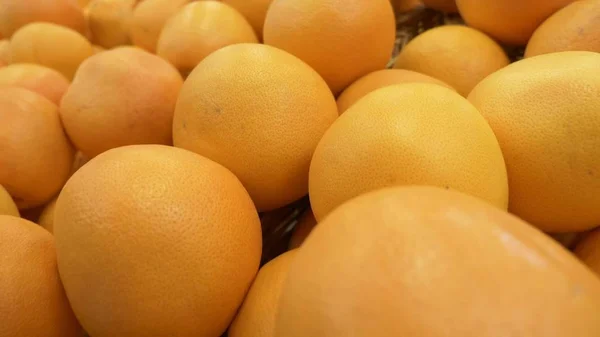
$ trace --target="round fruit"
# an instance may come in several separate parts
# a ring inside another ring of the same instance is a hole
[[[93,337],[124,336],[174,336],[215,337],[223,333],[233,318],[258,270],[261,252],[261,229],[258,215],[249,196],[237,178],[222,166],[188,151],[161,145],[133,145],[110,150],[93,159],[73,175],[59,196],[55,211],[54,231],[56,239],[59,270],[70,302],[83,327]]]
[[[493,132],[478,111],[465,99],[452,90],[435,84],[412,83],[385,87],[368,94],[349,109],[330,127],[321,140],[314,154],[310,168],[309,188],[311,205],[317,220],[321,220],[335,208],[350,199],[366,192],[389,186],[423,184],[455,189],[481,198],[505,210],[508,202],[508,189],[506,171],[501,151]]]
[[[176,108],[173,126],[174,144],[201,154],[229,168],[242,182],[252,197],[257,208],[262,211],[272,210],[288,204],[306,195],[308,186],[308,173],[311,157],[319,140],[338,115],[335,100],[323,79],[312,69],[302,61],[286,52],[269,46],[257,44],[239,44],[224,48],[210,55],[196,67],[187,79],[181,91]]]
[[[172,128],[173,114],[178,93],[183,81],[176,69],[167,62],[156,56],[135,47],[122,47],[101,53],[91,57],[83,63],[72,84],[65,94],[60,107],[60,113],[66,131],[76,147],[84,154],[91,158],[109,149],[125,145],[140,144],[170,144],[172,140]]]
[[[10,64],[10,56],[11,58],[10,51],[10,41],[7,39],[2,39],[4,40],[0,40],[0,62],[4,63],[6,65]]]
[[[449,85],[438,79],[423,74],[408,70],[398,69],[387,69],[374,72],[364,76],[356,81],[342,92],[337,100],[338,108],[340,115],[361,98],[373,91],[377,89],[396,84],[409,83],[432,83],[441,85],[452,89]]]
[[[191,3],[185,6],[167,21],[158,40],[157,54],[171,63],[182,72],[186,74],[193,70],[200,61],[213,52],[226,46],[239,43],[253,43],[258,41],[252,27],[240,13],[231,6],[215,1],[200,1]]]
[[[504,0],[500,1],[494,0],[455,0],[462,17],[468,25],[481,31],[504,43],[516,45],[525,45],[537,27],[547,18],[554,13],[575,0]]]
[[[596,229],[585,236],[583,240],[578,244],[575,250],[575,254],[589,267],[596,273],[600,276],[600,229]]]
[[[484,34],[472,28],[456,25],[447,25],[428,30],[409,42],[401,51],[396,61],[395,67],[411,70],[437,78],[451,85],[463,96],[467,96],[474,86],[490,74],[508,65],[510,61],[500,45]]]
[[[549,53],[565,51],[587,51],[600,52],[600,1],[596,0],[584,0],[582,1],[576,1],[557,12],[549,18],[535,31],[528,44],[525,53],[525,57],[529,57]]]
[[[477,86],[469,96],[469,100],[476,106],[492,127],[503,151],[507,167],[510,191],[510,212],[548,232],[574,232],[589,229],[600,224],[600,138],[598,133],[600,123],[600,54],[589,52],[562,52],[533,57],[512,64],[488,77]]]
[[[455,0],[421,0],[427,7],[435,9],[441,11],[449,13],[454,13],[458,12],[458,9]]]
[[[54,215],[56,202],[56,198],[55,198],[47,204],[39,216],[37,223],[45,229],[51,233],[53,233],[54,223]]]
[[[193,0],[145,0],[135,7],[130,24],[130,38],[135,45],[153,53],[156,51],[156,46],[161,32],[167,20],[179,10],[183,6]]]
[[[395,12],[400,13],[408,12],[409,11],[421,5],[423,5],[422,4],[421,0],[391,0],[391,3],[393,7]]]
[[[311,209],[307,210],[298,221],[289,243],[289,249],[299,248],[317,224],[317,222]]]
[[[48,23],[31,23],[18,30],[13,36],[11,42],[11,61],[14,63],[34,63],[46,66],[55,69],[71,80],[81,63],[87,58],[93,54],[92,46],[84,36],[73,30],[59,25]]]
[[[29,337],[33,336],[56,337],[82,337],[82,331],[70,307],[64,292],[57,270],[55,247],[52,235],[32,222],[17,217],[0,215],[0,292],[0,316],[2,320],[0,327],[0,336],[11,337]]]
[[[297,251],[293,250],[285,253],[279,256],[262,267],[258,273],[236,317],[229,328],[228,337],[273,337],[275,330],[275,323],[276,315],[282,288],[288,272],[289,266]]]
[[[20,216],[19,211],[11,196],[1,184],[0,186],[0,215],[9,215],[18,217]]]
[[[74,154],[73,150],[62,128],[56,105],[37,93],[22,88],[8,87],[0,89],[0,154],[0,182],[12,196],[19,208],[30,208],[44,204],[57,194],[68,178]]]
[[[105,48],[113,48],[122,45],[130,44],[129,33],[129,23],[137,0],[93,0],[87,8],[88,12],[88,23],[92,38],[92,42]]]
[[[248,21],[252,26],[259,40],[262,40],[263,32],[263,28],[267,12],[268,9],[273,0],[222,0],[222,2],[229,5],[233,7],[241,13]]]
[[[289,52],[306,62],[322,76],[336,95],[358,78],[371,72],[385,68],[392,54],[396,33],[394,14],[389,0],[326,0],[316,1],[294,0],[274,0],[268,11],[264,27],[264,42]]]
[[[0,86],[15,86],[24,88],[35,92],[45,97],[58,106],[63,96],[70,84],[69,80],[56,70],[46,67],[34,64],[21,63],[9,65],[0,69]]]
[[[0,0],[0,34],[8,39],[11,35],[22,27],[30,23],[37,22],[46,22],[53,23],[73,29],[81,33],[85,33],[85,22],[82,9],[74,0],[54,0],[50,1],[46,0]],[[59,47],[55,45],[58,49],[64,47],[67,43]]]
[[[594,337],[600,335],[600,281],[567,251],[548,237],[517,218],[467,195],[432,187],[396,187],[363,195],[341,206],[317,226],[293,259],[282,291],[275,333],[276,337],[375,336],[449,336],[472,337],[512,336],[546,337],[550,335],[557,337]]]

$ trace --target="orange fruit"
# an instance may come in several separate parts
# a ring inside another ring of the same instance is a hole
[[[19,211],[11,196],[10,195],[2,185],[0,185],[0,215],[9,215],[19,217],[20,215]]]
[[[600,229],[596,229],[585,236],[575,249],[575,254],[593,271],[600,276]]]
[[[506,171],[501,151],[493,132],[478,111],[465,99],[453,91],[439,85],[424,83],[411,83],[385,87],[368,94],[349,109],[327,130],[316,149],[310,166],[309,189],[311,205],[316,218],[319,222],[335,208],[350,199],[364,193],[384,187],[400,185],[431,185],[453,189],[476,196],[506,210],[508,199],[508,189]]]
[[[417,186],[385,189],[358,197],[340,207],[317,226],[291,262],[280,300],[275,337],[374,336],[445,336],[478,337],[513,336],[545,337],[550,334],[556,337],[594,337],[600,335],[600,281],[567,251],[548,237],[517,218],[472,197],[438,188]]]
[[[83,63],[72,84],[65,94],[60,107],[60,113],[66,131],[76,147],[85,155],[91,158],[111,148],[135,144],[170,144],[172,140],[172,126],[173,114],[178,93],[183,81],[176,69],[159,57],[134,47],[121,47],[92,56]]]
[[[290,264],[296,253],[295,249],[284,253],[263,266],[259,271],[236,317],[229,328],[228,337],[274,337],[275,321],[282,287],[287,275]]]
[[[57,194],[68,178],[74,154],[73,150],[62,128],[56,105],[41,95],[25,89],[13,87],[0,88],[0,154],[0,183],[11,195],[20,209],[30,208],[44,204]]]
[[[264,26],[264,43],[285,50],[303,60],[322,76],[336,95],[360,77],[377,70],[384,69],[390,58],[393,50],[396,32],[394,14],[389,0],[326,0],[316,1],[294,0],[274,0],[269,8]]]
[[[100,46],[94,45],[92,45],[93,53],[95,55],[101,52],[106,51],[106,49]]]
[[[408,12],[409,11],[421,5],[423,5],[422,4],[421,0],[391,0],[391,3],[393,7],[395,12],[400,13]]]
[[[289,249],[299,248],[317,224],[317,222],[311,209],[309,209],[301,216],[295,228],[289,243]]]
[[[35,64],[22,63],[20,64],[13,64],[0,69],[0,87],[9,86],[15,86],[24,88],[35,92],[45,97],[57,105],[59,105],[62,97],[68,88],[70,84],[69,80],[60,73],[54,69]]]
[[[78,0],[78,2],[82,9],[83,8],[84,8],[89,4],[90,0]]]
[[[92,0],[87,7],[88,13],[88,23],[93,43],[106,48],[113,48],[122,45],[130,44],[129,33],[129,25],[133,12],[137,0]]]
[[[226,46],[239,43],[253,43],[258,41],[252,27],[240,13],[232,7],[223,3],[214,1],[200,1],[187,4],[166,22],[158,41],[157,54],[172,64],[183,73],[189,73],[200,61],[213,52]]]
[[[145,0],[135,7],[130,23],[130,37],[134,45],[154,53],[156,50],[156,46],[161,32],[167,20],[179,10],[183,6],[193,0]]]
[[[0,34],[8,39],[11,35],[22,27],[30,23],[37,22],[46,22],[53,23],[73,29],[81,33],[85,33],[85,22],[82,9],[75,0],[54,0],[50,1],[44,0],[0,0]]]
[[[308,173],[311,157],[319,140],[338,115],[335,100],[323,79],[305,63],[287,52],[269,46],[257,44],[238,44],[221,49],[205,58],[188,77],[181,91],[176,107],[173,125],[173,137],[175,146],[193,151],[220,163],[232,171],[243,183],[260,211],[269,211],[286,205],[306,195],[308,186]]]
[[[421,0],[427,7],[435,9],[441,11],[449,13],[454,13],[458,12],[458,9],[456,4],[456,0]]]
[[[468,25],[479,30],[504,43],[515,45],[525,45],[537,27],[547,18],[554,13],[575,0],[504,0],[500,1],[494,0],[455,0],[462,17]]]
[[[13,337],[43,336],[48,337],[82,337],[82,331],[70,307],[58,274],[54,240],[48,232],[30,221],[11,216],[0,215],[0,296],[0,316],[2,320],[0,327],[0,336]]]
[[[253,28],[259,40],[262,40],[263,34],[263,28],[266,16],[267,11],[269,7],[273,0],[222,0],[222,2],[231,6],[237,10],[246,18]]]
[[[549,53],[565,51],[587,51],[600,52],[600,1],[596,0],[584,0],[580,1],[576,1],[555,13],[536,29],[527,46],[525,53],[525,57],[529,57]]]
[[[10,41],[7,39],[2,39],[4,40],[0,40],[0,62],[4,63],[6,65],[10,64],[10,59],[11,55],[10,48]]]
[[[345,89],[338,97],[337,102],[339,113],[341,114],[345,111],[357,101],[369,93],[377,89],[396,84],[409,83],[432,83],[441,85],[446,87],[452,89],[449,85],[438,79],[423,74],[408,70],[400,69],[386,69],[373,72],[362,77]]]
[[[600,126],[600,65],[600,54],[589,52],[562,52],[533,57],[512,64],[485,79],[469,94],[469,99],[489,122],[497,137],[505,157],[508,172],[510,192],[510,212],[548,232],[570,232],[586,230],[598,225],[600,221],[600,140],[598,133]]]
[[[74,77],[75,73],[82,62],[87,58],[93,54],[92,46],[84,36],[73,30],[59,25],[48,23],[32,23],[22,27],[13,36],[11,42],[11,61],[14,63],[36,63],[57,70],[70,80]]]
[[[54,215],[56,202],[56,198],[53,198],[43,209],[43,210],[39,216],[38,219],[37,223],[49,232],[53,234],[54,222]]]
[[[261,252],[261,229],[258,215],[249,196],[237,178],[222,166],[186,150],[160,145],[133,145],[110,150],[93,159],[73,175],[60,194],[55,208],[54,227],[59,271],[72,307],[86,331],[93,337],[122,336],[186,336],[205,337],[220,336],[231,322],[258,270]]]
[[[399,54],[395,64],[396,68],[406,69],[422,73],[444,81],[456,89],[462,96],[467,96],[474,86],[488,75],[508,65],[510,61],[500,45],[484,34],[472,28],[456,25],[448,25],[431,29],[421,34],[407,44]]]

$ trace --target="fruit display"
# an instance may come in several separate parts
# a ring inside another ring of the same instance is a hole
[[[600,337],[600,0],[0,0],[0,337],[519,337]]]

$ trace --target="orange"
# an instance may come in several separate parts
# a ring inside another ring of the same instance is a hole
[[[106,48],[113,48],[122,45],[130,44],[129,33],[129,22],[133,14],[133,11],[137,0],[92,0],[87,7],[88,13],[88,23],[93,43]]]
[[[317,222],[311,209],[309,209],[301,216],[295,228],[289,243],[289,249],[299,248],[317,224]]]
[[[93,159],[73,175],[60,194],[55,208],[54,227],[59,271],[72,307],[86,331],[93,337],[124,336],[154,336],[207,337],[220,336],[232,320],[258,270],[261,252],[261,229],[258,215],[249,196],[237,178],[225,168],[207,159],[185,150],[161,145],[133,145],[110,150]]]
[[[427,7],[435,9],[441,11],[449,13],[454,13],[458,12],[458,9],[456,4],[456,0],[421,0]]]
[[[180,8],[193,0],[145,0],[135,7],[130,23],[130,37],[134,45],[138,46],[146,50],[155,53],[156,47],[159,37],[164,25],[170,17],[176,13]]]
[[[53,233],[54,223],[54,215],[56,202],[56,198],[55,198],[47,204],[39,216],[37,223],[45,229],[51,233]]]
[[[66,131],[76,147],[84,154],[91,158],[111,148],[135,144],[170,144],[172,140],[172,123],[175,104],[179,90],[182,85],[182,79],[176,69],[159,57],[134,47],[122,47],[94,55],[83,63],[72,84],[64,96],[60,108],[61,117]]]
[[[10,58],[11,54],[10,49],[10,41],[7,39],[2,39],[4,40],[0,40],[0,62],[4,63],[6,65],[10,64]]]
[[[181,91],[176,108],[173,125],[174,145],[193,151],[220,163],[232,171],[243,183],[260,211],[268,211],[282,207],[306,195],[308,187],[308,173],[311,157],[319,140],[338,115],[335,100],[323,79],[305,63],[287,52],[269,46],[257,44],[238,44],[221,49],[205,58],[188,77]]]
[[[469,96],[469,100],[477,107],[495,132],[505,157],[508,172],[510,192],[509,211],[547,232],[575,232],[589,229],[600,224],[600,138],[598,134],[600,121],[600,54],[591,52],[562,52],[533,57],[515,63],[493,74],[480,83]]]
[[[274,0],[269,8],[264,26],[264,43],[287,51],[306,62],[324,78],[335,95],[339,94],[343,89],[359,78],[371,72],[385,68],[392,54],[396,33],[394,14],[389,0],[323,0],[317,1],[295,0]]]
[[[19,217],[20,215],[19,211],[11,196],[10,195],[2,185],[0,185],[0,215],[9,215]]]
[[[600,281],[567,251],[548,237],[517,218],[472,197],[438,188],[417,186],[385,189],[356,198],[340,207],[317,226],[291,262],[282,292],[276,324],[276,337],[377,336],[445,336],[478,337],[517,336],[540,337],[595,337],[600,335]]]
[[[402,49],[395,63],[395,67],[419,72],[444,81],[456,89],[462,96],[467,96],[474,86],[485,77],[509,64],[509,60],[501,46],[484,34],[472,28],[456,25],[447,25],[428,30],[411,41]]]
[[[99,53],[105,51],[106,49],[100,46],[94,45],[92,45],[93,53],[94,55]]]
[[[460,13],[467,24],[481,31],[502,42],[514,45],[525,45],[537,27],[547,18],[554,13],[575,0],[504,0],[500,1],[496,0],[455,0]]]
[[[229,5],[233,7],[237,10],[246,18],[253,28],[259,40],[262,40],[263,34],[263,28],[266,15],[268,9],[273,0],[222,0],[222,2]]]
[[[385,87],[370,93],[347,110],[326,132],[316,149],[310,166],[309,189],[311,205],[316,218],[319,222],[335,208],[350,199],[364,193],[384,187],[400,185],[431,185],[453,189],[479,197],[505,210],[508,202],[508,189],[505,165],[498,142],[489,126],[477,110],[467,100],[451,90],[436,84],[422,83],[411,83]]]
[[[0,154],[0,183],[11,195],[20,209],[30,208],[44,204],[57,194],[68,178],[74,154],[73,150],[62,128],[56,105],[41,95],[25,89],[13,87],[0,88]]]
[[[17,217],[0,215],[0,292],[0,316],[2,320],[0,327],[0,337],[29,337],[33,336],[56,337],[82,337],[82,331],[70,307],[58,274],[54,240],[52,236],[45,230],[31,222]]]
[[[252,27],[240,13],[232,7],[223,3],[214,1],[200,1],[187,4],[166,22],[158,41],[157,54],[172,64],[183,73],[189,73],[200,61],[213,52],[226,46],[239,43],[252,43],[258,41]]]
[[[423,5],[422,4],[421,0],[391,0],[391,3],[396,13],[402,13],[407,12],[421,5]]]
[[[11,42],[11,62],[16,63],[36,63],[57,70],[70,80],[73,78],[80,64],[87,58],[93,54],[92,46],[84,36],[71,29],[54,24],[48,23],[33,23],[24,26],[13,35]]]
[[[296,253],[295,249],[279,256],[262,267],[258,273],[236,317],[229,328],[228,337],[274,337],[275,321],[282,287],[287,275],[290,264]]]
[[[68,88],[70,84],[69,80],[60,73],[54,69],[34,64],[23,63],[19,64],[13,64],[0,69],[0,87],[9,86],[15,86],[24,88],[35,92],[45,97],[57,105],[59,105],[62,97]]]
[[[82,9],[75,0],[0,0],[0,35],[9,38],[18,30],[22,27],[30,23],[37,22],[46,22],[53,23],[73,29],[81,33],[85,33],[85,22]]]
[[[426,75],[412,71],[400,69],[386,69],[373,72],[362,77],[356,81],[343,91],[338,98],[337,103],[340,115],[361,98],[367,94],[377,89],[396,84],[407,83],[432,83],[441,85],[450,88],[450,86],[442,81]]]
[[[528,57],[549,53],[564,51],[587,51],[600,52],[600,1],[596,0],[584,0],[582,1],[576,1],[557,12],[549,18],[535,31],[528,44],[526,49],[525,56]]]
[[[600,229],[596,229],[585,236],[581,242],[577,246],[575,250],[575,254],[590,268],[600,277]]]

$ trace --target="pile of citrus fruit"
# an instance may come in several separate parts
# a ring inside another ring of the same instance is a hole
[[[0,337],[322,337],[500,337],[600,337],[600,0],[50,0],[0,0],[0,323]],[[262,218],[308,196],[311,208],[288,221],[286,251],[264,265]],[[459,22],[426,29],[412,21],[418,35],[400,44],[397,23],[411,13],[430,13]]]

